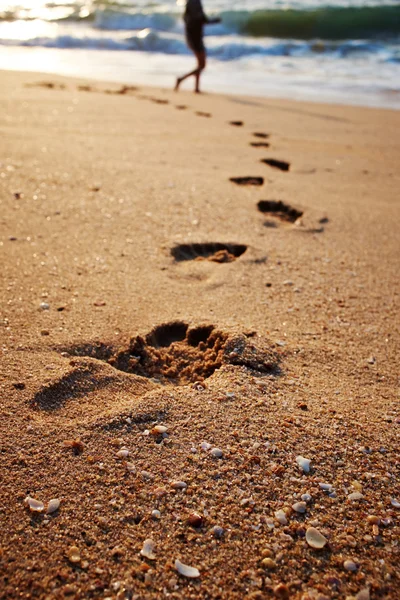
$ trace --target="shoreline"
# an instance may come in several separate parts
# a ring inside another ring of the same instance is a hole
[[[166,90],[172,89],[177,75],[190,69],[193,65],[193,57],[124,51],[90,50],[43,48],[0,47],[0,69],[21,72],[36,72],[36,63],[41,63],[46,73],[60,76],[123,83],[131,85],[144,85],[152,87],[161,87]],[[375,108],[400,109],[400,90],[377,88],[372,92],[369,84],[358,82],[351,89],[347,80],[345,88],[336,83],[336,87],[329,86],[327,81],[321,86],[317,75],[305,75],[292,81],[286,76],[270,73],[263,76],[261,72],[249,72],[238,63],[234,65],[226,62],[209,59],[209,64],[202,78],[204,88],[208,93],[237,95],[237,89],[244,95],[251,97],[301,101],[306,102]],[[14,62],[14,66],[9,68],[10,61]]]
[[[8,600],[128,599],[221,600],[397,600],[400,582],[399,563],[398,401],[399,311],[399,205],[400,112],[392,110],[171,91],[34,73],[2,71],[0,75],[0,194],[2,198],[0,300],[3,310],[0,332],[0,422],[2,490],[0,541],[1,597]]]

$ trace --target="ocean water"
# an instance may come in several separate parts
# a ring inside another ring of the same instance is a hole
[[[204,78],[204,90],[211,91],[340,102],[354,104],[400,108],[400,0],[256,0],[203,0],[205,13],[222,17],[222,24],[206,26],[205,38],[209,62]],[[185,0],[108,0],[0,0],[0,69],[20,69],[79,76],[133,83],[144,83],[172,87],[175,78],[193,66],[193,58],[185,43],[182,15]],[[184,84],[189,89],[193,84],[190,80]]]

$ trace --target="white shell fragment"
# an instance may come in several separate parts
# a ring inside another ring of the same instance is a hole
[[[311,460],[308,459],[303,457],[304,456],[297,456],[296,459],[296,461],[298,465],[303,471],[303,472],[307,474],[310,472],[310,468]]]
[[[43,512],[44,508],[44,504],[42,502],[28,496],[24,501],[24,504],[33,512]]]
[[[184,564],[180,561],[177,558],[175,562],[175,567],[179,574],[186,577],[191,578],[196,578],[200,577],[200,573],[198,569]]]
[[[391,505],[396,508],[400,508],[400,502],[394,498],[392,498],[391,501]]]
[[[214,449],[211,449],[210,453],[213,457],[218,458],[222,458],[223,456],[223,452],[221,449],[217,448],[212,448]]]
[[[300,513],[305,513],[307,508],[306,503],[304,502],[297,502],[292,505],[292,508],[295,512]]]
[[[286,525],[288,521],[287,522],[287,517],[285,512],[281,509],[275,512],[275,517],[280,524],[282,525]]]
[[[359,492],[354,492],[350,494],[349,494],[347,498],[350,500],[360,500],[364,498],[363,494]]]
[[[129,451],[126,447],[122,448],[116,453],[117,458],[122,459],[127,458],[129,455]]]
[[[47,507],[47,514],[51,514],[55,512],[59,509],[60,505],[60,500],[58,499],[51,499],[48,504]]]
[[[326,545],[328,540],[314,527],[309,527],[306,532],[306,540],[309,546],[315,549],[322,549]]]
[[[136,471],[136,469],[134,463],[130,462],[127,462],[126,464],[126,468],[128,472],[133,473],[137,472]]]
[[[154,434],[162,434],[167,432],[168,430],[167,426],[157,425],[153,427],[152,432]]]
[[[156,559],[156,555],[154,553],[155,542],[151,539],[146,539],[143,544],[142,550],[140,552],[141,556],[142,556],[150,560],[154,560]]]

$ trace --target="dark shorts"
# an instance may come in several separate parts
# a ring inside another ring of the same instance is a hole
[[[186,40],[189,47],[192,51],[196,53],[200,53],[205,52],[205,48],[203,40],[203,24],[201,23],[190,24],[190,25],[186,24]]]

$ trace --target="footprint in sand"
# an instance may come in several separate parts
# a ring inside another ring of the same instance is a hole
[[[139,88],[135,86],[127,86],[125,85],[120,88],[116,90],[106,89],[104,93],[112,95],[124,95],[137,92]]]
[[[206,379],[224,364],[246,366],[261,373],[273,373],[277,371],[279,359],[267,342],[257,339],[257,344],[250,342],[245,335],[230,335],[220,331],[210,324],[192,327],[181,321],[174,321],[157,326],[145,336],[132,337],[127,348],[109,353],[102,358],[117,371],[122,371],[159,384],[185,385]],[[81,356],[83,346],[71,347],[68,353]]]
[[[269,138],[270,136],[270,134],[261,132],[256,132],[252,134],[254,135],[253,136],[258,138],[265,139]]]
[[[247,245],[239,244],[205,243],[194,243],[192,244],[181,244],[176,246],[171,249],[171,254],[177,262],[194,260],[199,261],[208,260],[208,261],[222,264],[232,262],[245,253],[247,249]]]
[[[152,102],[157,104],[164,105],[169,104],[169,100],[166,99],[152,98],[151,99]]]
[[[303,216],[303,211],[302,211],[287,204],[282,201],[270,200],[260,200],[257,206],[258,210],[275,218],[289,223],[295,223],[299,218]]]
[[[209,118],[212,116],[211,113],[200,111],[196,111],[196,113],[195,113],[197,116]]]
[[[233,126],[240,127],[244,125],[243,121],[230,121],[229,124]]]
[[[238,185],[245,185],[262,186],[264,182],[264,178],[263,177],[255,176],[249,176],[245,177],[231,177],[230,180]]]
[[[265,159],[261,159],[261,162],[279,170],[287,172],[290,168],[290,163],[284,161],[271,158],[267,158]]]
[[[266,142],[250,142],[250,146],[258,148],[268,148],[270,147],[270,143]]]
[[[260,200],[257,206],[259,211],[271,218],[263,223],[267,227],[277,227],[279,223],[295,226],[297,231],[301,231],[309,233],[321,233],[325,230],[323,226],[330,221],[326,216],[318,217],[317,211],[308,210],[306,216],[304,210],[290,205],[280,200]]]
[[[185,105],[177,105],[174,107],[178,110],[186,110],[187,108],[187,106]]]
[[[26,87],[40,87],[50,89],[64,90],[67,87],[63,84],[54,82],[43,81],[41,82],[32,83],[26,84],[25,88]]]

